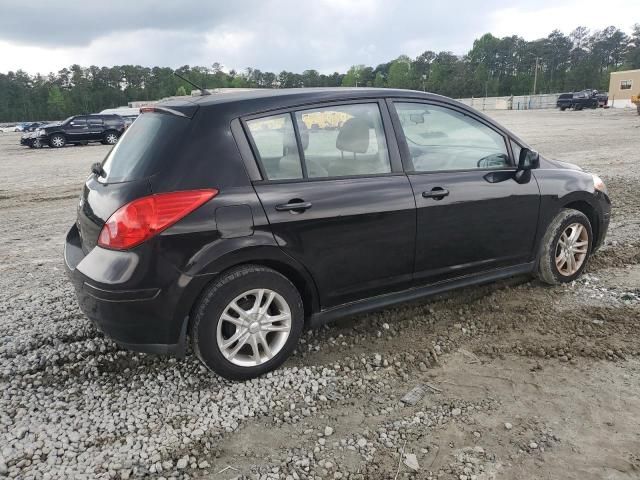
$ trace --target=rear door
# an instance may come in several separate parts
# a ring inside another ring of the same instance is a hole
[[[417,207],[417,227],[415,281],[420,284],[436,282],[466,275],[529,262],[532,257],[537,226],[540,197],[538,186],[533,176],[525,183],[517,183],[514,178],[515,167],[508,138],[484,120],[464,110],[443,104],[397,101],[392,112],[400,134],[399,141]]]
[[[103,118],[96,116],[88,116],[87,119],[87,140],[101,140],[103,135],[104,125]]]
[[[415,248],[415,205],[410,184],[403,172],[394,136],[387,136],[384,129],[391,124],[386,107],[375,100],[357,103],[325,105],[253,118],[245,119],[244,125],[264,179],[254,184],[278,244],[309,270],[318,287],[322,309],[410,286]]]

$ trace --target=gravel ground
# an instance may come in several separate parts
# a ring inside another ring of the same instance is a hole
[[[90,165],[104,156],[109,147],[95,146],[32,150],[19,146],[16,134],[0,134],[0,459],[0,478],[134,478],[387,479],[402,478],[475,480],[499,478],[636,479],[640,477],[640,169],[640,118],[631,112],[597,110],[577,112],[541,111],[497,112],[492,114],[548,156],[580,165],[604,176],[614,202],[610,236],[582,279],[568,286],[549,288],[526,277],[465,289],[423,302],[361,316],[306,334],[296,354],[279,371],[246,383],[230,383],[208,373],[190,353],[184,361],[123,351],[91,327],[78,309],[60,259],[64,234],[74,218],[76,201]]]

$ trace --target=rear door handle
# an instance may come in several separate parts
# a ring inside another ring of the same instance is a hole
[[[429,191],[422,192],[422,197],[424,198],[428,198],[441,199],[449,195],[449,190],[440,187],[436,187]]]
[[[274,207],[278,211],[289,211],[299,213],[311,208],[312,204],[313,203],[301,201],[291,201],[290,203],[277,205]]]

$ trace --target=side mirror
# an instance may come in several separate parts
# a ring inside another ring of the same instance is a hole
[[[91,165],[91,172],[97,176],[100,177],[104,174],[104,171],[102,167],[102,163],[101,162],[97,162]]]
[[[537,168],[539,167],[539,155],[536,151],[526,148],[522,148],[520,152],[518,163],[518,171],[525,171]]]
[[[526,148],[522,148],[519,155],[518,167],[514,175],[515,181],[522,184],[527,183],[531,180],[531,170],[539,167],[539,156],[538,152]]]

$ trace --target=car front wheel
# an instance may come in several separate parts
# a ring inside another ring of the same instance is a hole
[[[117,133],[113,132],[107,132],[105,135],[104,139],[104,143],[110,145],[114,145],[118,142],[118,137]]]
[[[537,272],[538,278],[546,283],[554,285],[571,282],[577,278],[585,269],[591,253],[593,238],[592,228],[589,219],[581,212],[571,209],[563,209],[558,213],[549,226],[542,240],[540,248]]]
[[[302,332],[304,321],[304,312],[302,300],[297,289],[286,277],[271,269],[256,265],[246,265],[229,270],[207,288],[196,308],[191,333],[194,350],[202,362],[211,370],[225,378],[232,380],[245,380],[257,377],[280,366],[294,350]]]
[[[62,135],[58,134],[54,134],[50,139],[49,143],[51,147],[58,148],[64,147],[66,143],[66,138]]]

